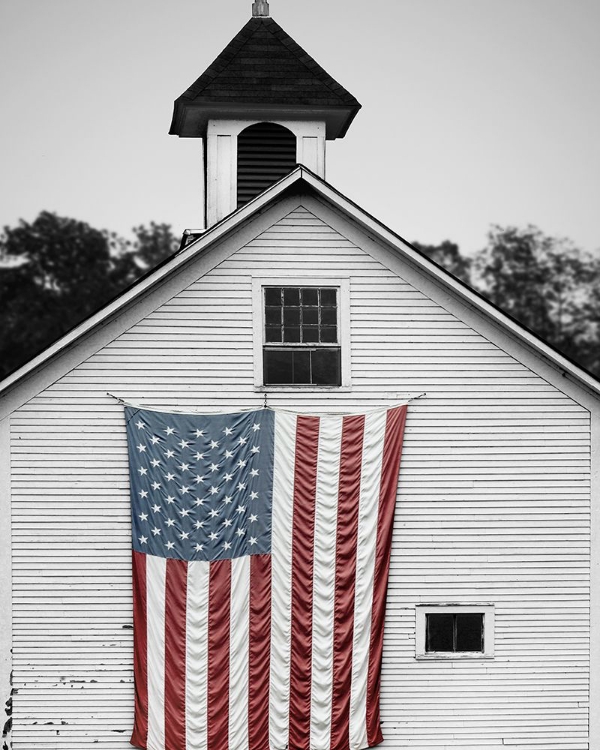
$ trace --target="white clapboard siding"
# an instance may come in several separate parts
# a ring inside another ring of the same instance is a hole
[[[352,390],[344,392],[270,392],[269,405],[311,411],[346,412],[387,405],[426,391],[427,396],[410,404],[393,541],[382,689],[384,747],[391,750],[464,749],[583,750],[588,748],[589,670],[590,475],[590,417],[586,410],[405,281],[308,210],[300,207],[19,409],[12,418],[14,621],[14,750],[127,749],[133,709],[128,480],[123,410],[106,392],[155,408],[212,412],[262,406],[264,395],[253,391],[252,276],[267,272],[294,280],[309,269],[316,277],[350,275]],[[496,612],[495,659],[481,661],[416,661],[415,656],[415,605],[440,602],[494,603]]]

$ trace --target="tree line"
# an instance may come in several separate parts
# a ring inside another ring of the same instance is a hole
[[[0,237],[0,379],[22,365],[119,294],[144,274],[178,249],[179,242],[167,224],[154,224],[133,228],[133,239],[126,239],[113,232],[94,229],[86,223],[43,211],[32,223],[22,221],[14,228],[5,227]]]
[[[584,252],[567,239],[548,236],[535,226],[523,228],[492,226],[488,234],[486,245],[472,257],[462,256],[457,245],[448,241],[436,246],[414,243],[418,249],[563,354],[596,376],[600,378],[600,257]]]
[[[133,239],[126,239],[112,232],[92,228],[86,223],[43,211],[32,223],[22,221],[15,227],[5,227],[0,237],[0,378],[5,377],[108,302],[177,250],[180,242],[167,224],[152,223],[133,228]],[[416,248],[578,364],[600,378],[600,258],[583,252],[566,239],[550,237],[534,226],[523,228],[493,226],[488,235],[486,245],[472,257],[462,255],[458,246],[449,240],[435,246],[414,242]]]

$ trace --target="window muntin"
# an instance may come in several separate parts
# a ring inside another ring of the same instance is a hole
[[[272,344],[338,344],[338,313],[337,288],[296,287],[265,287],[265,343]]]
[[[305,286],[299,287],[273,286],[264,288],[264,336],[263,363],[264,385],[296,385],[341,386],[341,348],[339,344],[339,291],[337,287]]]

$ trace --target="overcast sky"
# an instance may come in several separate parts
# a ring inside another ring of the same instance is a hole
[[[600,254],[600,1],[592,0],[270,0],[271,16],[364,106],[344,139],[328,144],[327,181],[407,239],[436,244],[448,237],[469,253],[482,247],[489,224],[524,226],[532,222],[549,234],[567,236],[582,248]],[[0,0],[0,83],[2,110],[0,121],[0,225],[14,225],[20,217],[32,221],[40,210],[49,210],[123,233],[150,220],[171,223],[177,234],[200,223],[200,141],[168,136],[173,101],[201,74],[251,16],[251,0]]]

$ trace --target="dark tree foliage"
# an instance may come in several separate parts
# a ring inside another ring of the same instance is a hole
[[[178,249],[180,242],[173,234],[170,225],[151,222],[149,226],[141,225],[132,229],[136,240],[131,244],[136,263],[145,271],[152,269],[172,254]]]
[[[524,228],[492,226],[486,246],[471,259],[462,257],[457,246],[447,241],[438,246],[415,245],[423,252],[550,344],[600,378],[600,260],[580,251],[568,240],[549,237],[533,226]]]
[[[426,255],[436,263],[444,268],[456,277],[467,284],[471,284],[471,260],[461,255],[458,245],[446,240],[439,245],[427,245],[416,242],[412,243],[418,250]]]
[[[84,223],[43,211],[31,224],[22,220],[16,228],[5,228],[0,238],[0,379],[26,362],[54,341],[116,296],[150,268],[177,250],[179,244],[168,226],[153,224],[134,228],[134,241],[128,241],[108,232],[97,230]]]

